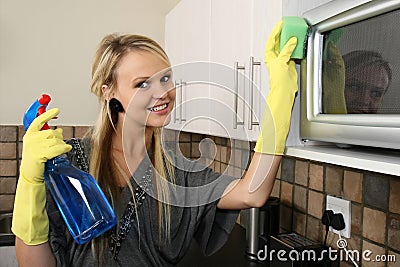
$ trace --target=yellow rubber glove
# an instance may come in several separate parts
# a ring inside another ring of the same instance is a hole
[[[295,95],[298,90],[297,74],[294,61],[290,59],[291,55],[295,48],[297,43],[297,37],[290,38],[280,53],[280,35],[282,27],[282,20],[274,28],[267,41],[264,54],[264,58],[269,74],[270,91],[267,98],[267,105],[263,114],[261,125],[261,131],[254,150],[256,152],[267,154],[282,155],[284,152],[287,137],[290,125],[291,114]]]
[[[322,98],[322,104],[323,112],[327,114],[346,114],[347,112],[345,97],[344,93],[345,87],[345,67],[343,59],[339,51],[332,41],[329,41],[327,48],[327,55],[325,61],[323,62],[322,77],[322,88],[324,88]]]
[[[48,111],[37,117],[31,124],[23,138],[23,142],[22,159],[20,167],[20,174],[15,197],[12,227],[12,232],[28,245],[36,245],[44,243],[48,240],[48,232],[49,224],[47,214],[45,209],[46,201],[46,190],[44,182],[44,163],[48,160],[67,152],[73,148],[63,141],[62,129],[50,130],[52,129],[41,131],[42,126],[51,119],[58,115],[59,110],[55,108]]]

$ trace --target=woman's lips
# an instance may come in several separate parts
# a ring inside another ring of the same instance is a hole
[[[161,115],[164,114],[168,112],[168,107],[169,103],[162,103],[164,104],[157,105],[147,109],[150,110],[148,111],[159,114]]]

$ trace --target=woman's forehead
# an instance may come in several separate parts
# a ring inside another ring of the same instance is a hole
[[[127,76],[131,76],[131,78],[136,77],[150,77],[159,72],[169,68],[169,65],[159,56],[149,51],[139,50],[134,50],[136,51],[131,51],[124,55],[120,61],[117,67],[116,71],[117,77]]]

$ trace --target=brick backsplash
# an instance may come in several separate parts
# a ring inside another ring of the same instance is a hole
[[[305,159],[285,156],[281,163],[271,195],[280,199],[280,232],[295,232],[310,239],[323,243],[325,238],[325,227],[321,222],[322,215],[325,208],[327,195],[334,195],[351,201],[352,215],[351,238],[347,239],[348,248],[357,250],[361,252],[370,249],[373,255],[395,255],[398,262],[374,263],[362,261],[358,262],[359,266],[399,266],[400,262],[400,177],[380,174],[362,170],[349,168]],[[202,138],[210,138],[215,144],[217,152],[210,166],[216,171],[223,172],[225,166],[227,170],[231,167],[238,169],[235,176],[240,178],[246,170],[252,155],[251,151],[255,144],[243,141],[226,139],[218,137],[181,132],[178,142],[192,143],[181,153],[189,158],[196,158],[198,143]],[[327,244],[337,249],[336,243],[339,237],[329,231],[327,238]],[[350,260],[341,262],[340,266],[354,266]],[[240,224],[246,227],[247,216],[241,216]]]
[[[295,232],[308,238],[323,243],[325,236],[325,226],[320,223],[327,195],[334,195],[351,201],[352,213],[351,238],[347,239],[349,248],[361,251],[369,249],[376,255],[380,254],[397,256],[397,263],[382,263],[382,265],[371,265],[367,262],[357,262],[363,266],[399,266],[400,258],[400,177],[381,174],[298,158],[285,156],[281,163],[271,195],[280,199],[280,232]],[[200,159],[212,169],[240,178],[245,172],[253,153],[254,143],[198,134],[164,130],[164,141],[168,148],[182,153],[185,157],[193,159]],[[22,125],[16,126],[0,126],[0,213],[12,210],[21,154],[23,131]],[[65,139],[82,137],[88,130],[88,126],[62,126]],[[335,248],[338,237],[330,232],[327,239],[327,244]],[[350,262],[342,262],[340,266],[352,266]],[[240,224],[245,225],[245,221],[239,221]]]

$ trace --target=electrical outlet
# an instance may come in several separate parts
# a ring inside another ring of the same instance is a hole
[[[350,238],[351,232],[351,201],[327,195],[326,204],[326,210],[331,210],[335,213],[341,213],[343,216],[345,224],[345,228],[344,229],[340,231],[335,230],[331,227],[330,226],[329,231],[333,231],[334,233],[339,234],[340,233],[342,237]]]

